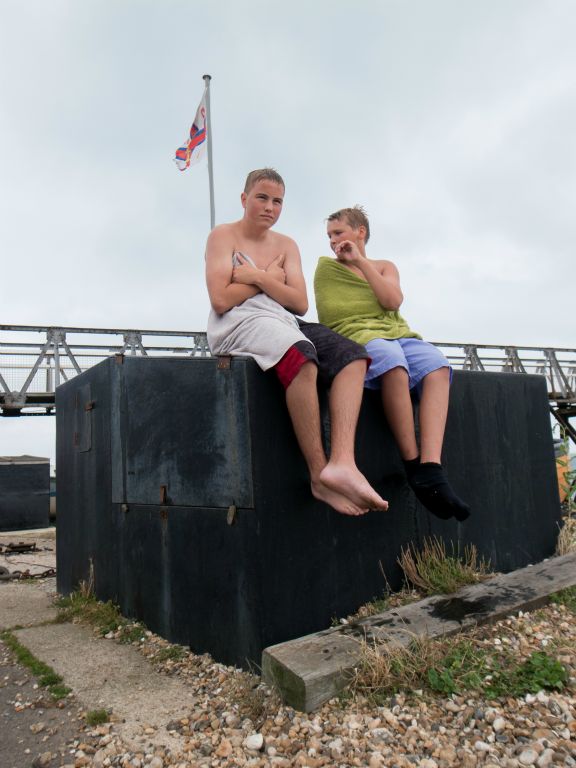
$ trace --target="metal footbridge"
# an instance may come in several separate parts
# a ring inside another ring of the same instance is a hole
[[[55,390],[59,385],[113,354],[152,356],[170,356],[209,357],[210,353],[205,332],[29,326],[25,325],[0,325],[0,412],[3,417],[49,415],[55,413]],[[454,368],[463,370],[537,374],[546,377],[551,412],[576,445],[576,429],[569,420],[576,414],[576,349],[465,343],[432,342],[443,351]]]

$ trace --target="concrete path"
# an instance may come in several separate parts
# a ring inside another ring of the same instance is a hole
[[[21,644],[28,648],[34,656],[52,667],[72,690],[83,710],[106,709],[111,711],[115,729],[130,748],[141,750],[160,745],[174,749],[179,746],[179,734],[169,734],[165,728],[170,721],[179,718],[194,706],[194,697],[189,686],[178,679],[158,673],[135,648],[96,636],[88,627],[69,623],[52,623],[58,613],[53,604],[55,594],[55,577],[37,581],[0,581],[0,630],[10,630]],[[0,563],[11,571],[31,569],[34,561],[39,569],[55,566],[55,541],[51,552],[22,554],[1,558]],[[39,548],[51,540],[44,531],[12,534],[0,533],[0,544],[34,539]],[[5,728],[10,709],[5,700],[2,721]],[[23,676],[29,674],[21,667]]]

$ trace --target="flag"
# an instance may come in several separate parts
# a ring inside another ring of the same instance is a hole
[[[192,164],[196,163],[205,155],[207,134],[206,121],[206,89],[197,110],[194,121],[190,130],[189,137],[183,146],[179,147],[176,151],[174,160],[179,170],[184,171]]]

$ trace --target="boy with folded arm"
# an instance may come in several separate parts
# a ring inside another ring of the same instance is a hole
[[[291,238],[272,230],[282,211],[285,189],[283,180],[274,169],[266,168],[253,171],[248,175],[241,197],[243,215],[240,220],[214,228],[208,238],[206,250],[206,280],[212,308],[208,322],[208,341],[212,353],[218,355],[250,355],[263,370],[274,370],[285,390],[286,402],[298,442],[309,469],[312,495],[341,514],[360,515],[372,509],[386,510],[388,505],[371,486],[356,466],[354,458],[354,436],[361,402],[368,355],[362,347],[319,324],[299,322],[295,315],[303,315],[309,306],[298,246]],[[329,459],[323,449],[317,385],[318,377],[330,386],[329,401],[331,421],[331,451]]]

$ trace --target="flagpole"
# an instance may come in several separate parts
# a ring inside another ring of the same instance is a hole
[[[211,111],[210,108],[210,85],[211,75],[205,74],[203,77],[206,87],[206,117],[207,139],[208,170],[209,176],[210,210],[210,214],[211,230],[215,225],[214,185],[213,178],[212,147]]]

